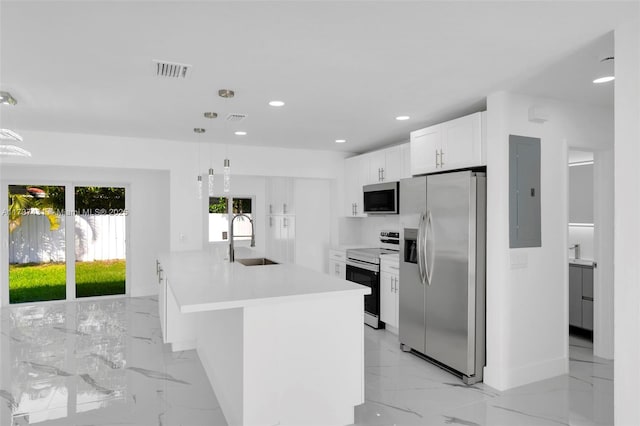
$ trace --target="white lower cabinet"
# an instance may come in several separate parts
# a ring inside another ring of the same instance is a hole
[[[399,319],[399,301],[398,297],[399,285],[399,263],[398,259],[385,260],[385,256],[383,256],[381,262],[380,285],[380,319],[385,323],[388,330],[396,334],[398,333]]]
[[[161,326],[163,343],[170,343],[173,351],[189,350],[195,348],[196,326],[196,315],[184,315],[180,313],[177,303],[169,286],[169,280],[165,271],[164,271],[161,263],[157,260],[157,271],[159,287],[158,304],[159,302],[159,314]]]
[[[329,274],[338,278],[346,279],[346,254],[344,250],[337,250],[333,249],[329,251]]]

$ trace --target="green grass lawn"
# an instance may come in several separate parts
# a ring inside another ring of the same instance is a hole
[[[44,264],[30,264],[10,265],[9,270],[10,303],[16,303],[65,299],[66,295],[65,283],[66,279],[66,268],[64,263],[48,263]],[[125,294],[126,260],[110,260],[108,261],[76,262],[76,297],[84,297],[106,295]]]

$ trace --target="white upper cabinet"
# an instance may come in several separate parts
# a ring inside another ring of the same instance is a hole
[[[367,184],[395,181],[400,180],[402,172],[401,151],[400,145],[362,155],[368,159],[368,168],[369,170]]]
[[[345,191],[345,215],[352,217],[362,217],[366,216],[363,211],[363,186],[369,183],[369,162],[365,155],[361,155],[345,159],[344,187]]]
[[[486,112],[480,112],[415,131],[411,133],[410,152],[411,160],[411,174],[416,175],[441,171],[486,165],[485,145],[484,140]]]
[[[267,214],[295,214],[294,203],[294,187],[295,183],[293,178],[277,177],[272,177],[267,180],[266,203],[266,210]]]
[[[411,177],[409,166],[409,158],[410,154],[409,143],[404,144],[348,158],[345,161],[344,187],[345,191],[345,215],[352,217],[363,217],[367,215],[363,213],[363,186],[377,183],[397,181],[406,177]]]
[[[411,154],[410,143],[407,143],[400,145],[400,162],[401,166],[400,179],[403,179],[412,177],[411,170]]]

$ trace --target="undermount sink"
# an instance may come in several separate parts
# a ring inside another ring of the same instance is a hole
[[[236,259],[237,262],[242,264],[246,266],[257,266],[270,265],[277,264],[279,263],[266,258],[246,258],[244,259]]]

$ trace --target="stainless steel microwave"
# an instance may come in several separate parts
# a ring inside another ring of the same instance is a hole
[[[364,212],[370,214],[399,214],[399,184],[398,180],[393,182],[390,182],[368,185],[363,186]]]

